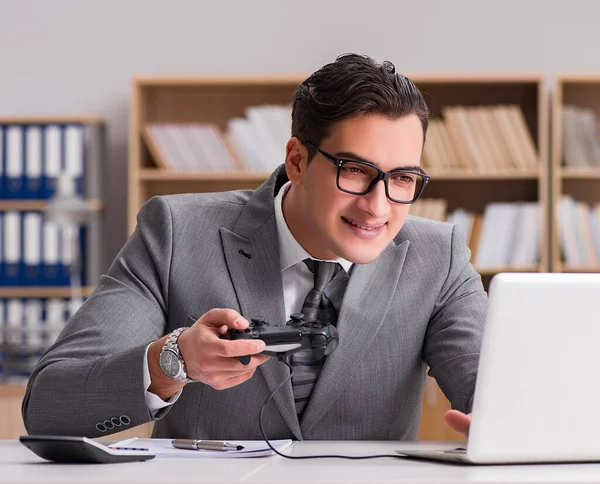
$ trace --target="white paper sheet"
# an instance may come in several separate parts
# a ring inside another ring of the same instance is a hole
[[[245,447],[241,450],[216,451],[200,450],[187,450],[174,448],[171,444],[171,439],[135,438],[121,441],[110,445],[110,449],[137,450],[147,449],[150,452],[156,454],[156,458],[242,458],[266,456],[275,454],[275,452],[269,448],[265,441],[260,440],[252,441],[227,441],[227,442]],[[283,439],[281,440],[270,440],[271,445],[280,452],[290,447],[294,442],[290,439]]]

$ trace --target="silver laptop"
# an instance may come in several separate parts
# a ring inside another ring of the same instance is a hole
[[[398,450],[398,454],[414,458],[432,459],[475,464],[490,464],[600,461],[600,274],[516,273],[501,273],[492,278],[489,290],[489,303],[484,332],[472,412],[472,421],[465,449],[439,450]]]

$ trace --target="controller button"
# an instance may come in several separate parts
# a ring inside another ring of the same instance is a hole
[[[269,325],[268,324],[262,317],[258,317],[256,318],[252,318],[251,321],[255,326]]]
[[[322,348],[326,347],[327,343],[327,339],[324,335],[320,334],[317,334],[312,337],[311,343],[313,348],[315,348],[322,347]]]
[[[300,325],[304,323],[304,315],[301,313],[294,313],[290,315],[291,323],[291,324],[295,326]]]

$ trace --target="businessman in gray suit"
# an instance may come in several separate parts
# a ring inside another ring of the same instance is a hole
[[[29,433],[101,436],[153,420],[155,437],[219,439],[262,439],[257,419],[263,402],[290,373],[289,368],[275,358],[260,355],[265,343],[254,340],[231,341],[221,338],[228,329],[245,329],[251,318],[260,316],[273,325],[284,324],[292,312],[311,311],[337,325],[340,346],[323,360],[315,361],[309,353],[293,355],[294,378],[279,390],[265,410],[265,428],[268,438],[323,439],[416,439],[426,367],[454,406],[445,421],[456,430],[468,430],[487,297],[462,234],[452,225],[408,216],[408,210],[429,181],[419,164],[428,124],[428,110],[420,91],[388,61],[380,65],[367,57],[347,54],[318,70],[297,88],[293,101],[292,136],[287,143],[284,162],[258,190],[154,197],[139,212],[137,227],[95,290],[40,361],[30,379],[23,405],[24,422]],[[237,356],[253,354],[249,365],[242,365]]]

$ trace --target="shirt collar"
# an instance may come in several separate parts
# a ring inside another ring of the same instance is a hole
[[[289,229],[283,215],[282,206],[283,197],[291,185],[291,182],[287,181],[280,189],[274,200],[274,205],[278,238],[280,258],[280,270],[282,271],[308,258],[314,259],[300,244],[295,238]],[[353,264],[354,263],[341,258],[332,261],[339,263],[348,274]]]

